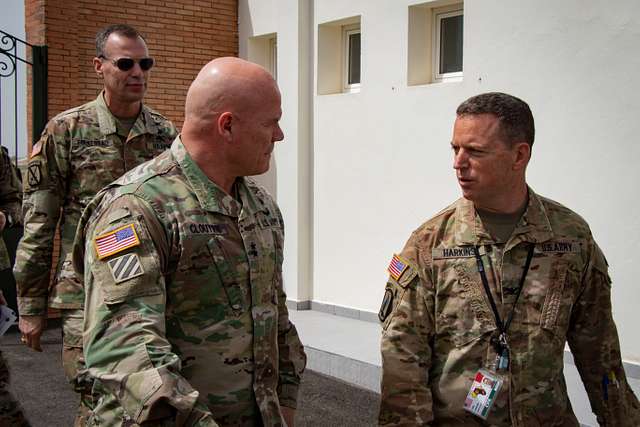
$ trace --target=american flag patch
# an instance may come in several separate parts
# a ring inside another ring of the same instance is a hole
[[[390,263],[388,269],[389,274],[390,273],[391,277],[397,281],[407,269],[409,267],[408,264],[400,259],[399,256],[394,254],[394,255]]]
[[[132,223],[119,228],[99,236],[94,239],[94,243],[99,260],[120,252],[126,249],[139,245],[140,241]]]

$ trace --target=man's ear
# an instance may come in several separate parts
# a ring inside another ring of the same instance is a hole
[[[528,143],[524,142],[516,142],[514,148],[516,156],[513,166],[514,169],[518,170],[526,168],[530,158],[531,154],[531,147]]]
[[[230,142],[233,140],[232,130],[233,120],[233,114],[230,112],[224,112],[218,117],[217,122],[218,132],[222,137],[225,141]]]
[[[98,75],[99,76],[102,78],[103,77],[103,73],[102,66],[103,68],[103,63],[101,59],[97,57],[94,57],[92,61],[94,66],[94,69]]]

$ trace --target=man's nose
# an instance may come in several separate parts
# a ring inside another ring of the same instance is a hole
[[[468,157],[464,151],[465,150],[459,150],[458,152],[454,154],[453,168],[457,170],[462,169],[468,166]]]

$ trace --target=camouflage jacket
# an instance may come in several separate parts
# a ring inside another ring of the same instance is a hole
[[[582,218],[562,205],[536,195],[529,189],[530,198],[526,211],[506,243],[497,242],[485,229],[471,202],[462,198],[414,231],[399,257],[406,265],[398,279],[390,276],[380,317],[384,320],[381,348],[383,361],[380,425],[491,426],[579,426],[570,406],[563,374],[565,341],[569,343],[576,364],[588,394],[592,409],[602,426],[640,426],[640,407],[626,380],[621,360],[618,338],[611,311],[610,284],[606,261]],[[533,257],[507,334],[511,358],[509,369],[504,371],[505,383],[486,422],[462,409],[478,368],[493,368],[497,353],[490,341],[497,333],[496,322],[479,274],[474,251],[477,244],[501,319],[506,319],[515,299],[513,290],[518,288],[529,246],[534,245]]]
[[[289,320],[282,283],[283,223],[279,210],[269,195],[249,178],[237,179],[236,188],[240,203],[212,183],[196,165],[178,137],[169,151],[130,172],[100,193],[83,214],[74,246],[74,263],[79,275],[83,274],[86,290],[84,345],[87,366],[102,396],[95,410],[95,419],[101,427],[163,419],[169,424],[175,425],[277,426],[284,425],[279,405],[296,408],[297,391],[306,358],[295,327]],[[133,239],[114,246],[103,246],[111,240],[123,241],[122,230],[127,230],[123,238]]]
[[[98,191],[134,167],[154,157],[167,149],[177,134],[172,123],[144,105],[128,135],[118,126],[118,122],[109,110],[101,93],[96,100],[57,115],[47,125],[39,141],[34,145],[25,176],[24,191],[24,235],[18,247],[14,269],[18,290],[19,313],[27,315],[43,315],[47,308],[47,297],[50,307],[66,309],[81,309],[84,298],[81,285],[74,277],[71,265],[71,247],[78,221],[83,210]],[[49,291],[52,252],[56,226],[60,219],[60,255],[52,288]]]
[[[6,147],[0,147],[0,210],[5,216],[7,220],[5,227],[16,225],[21,222],[21,210],[22,192],[21,183],[17,174],[19,173],[12,164]],[[2,237],[2,231],[0,231],[0,270],[10,268],[10,260],[8,251]]]

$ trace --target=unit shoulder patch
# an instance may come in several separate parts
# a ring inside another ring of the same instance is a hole
[[[33,187],[37,186],[41,183],[42,177],[41,171],[41,167],[40,163],[33,163],[28,166],[27,172],[28,184]]]
[[[131,223],[100,235],[94,238],[94,244],[98,258],[102,259],[120,252],[126,249],[140,245],[140,241],[134,227],[134,223]]]
[[[107,262],[113,278],[117,284],[144,274],[144,270],[141,263],[138,255],[134,253],[129,253],[112,259]]]

